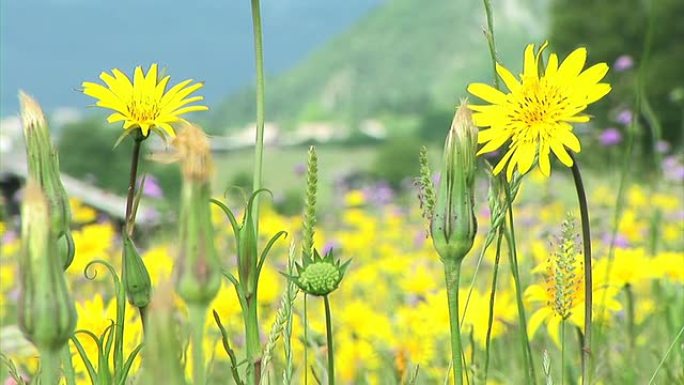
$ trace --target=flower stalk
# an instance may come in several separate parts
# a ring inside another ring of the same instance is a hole
[[[324,299],[326,322],[326,337],[327,341],[328,379],[328,385],[334,385],[335,383],[334,355],[334,350],[332,328],[332,319],[329,300],[327,295],[323,295]]]
[[[251,5],[253,28],[253,33],[256,71],[256,132],[255,155],[255,160],[253,184],[253,191],[257,191],[261,189],[263,184],[263,162],[265,111],[265,90],[262,29],[260,6],[260,0],[251,0]],[[252,210],[252,215],[255,220],[255,234],[258,235],[259,207],[259,197],[256,197]]]
[[[585,313],[583,329],[583,341],[581,367],[583,384],[591,384],[591,337],[593,300],[592,267],[591,233],[589,219],[589,212],[586,194],[579,167],[577,160],[571,152],[570,155],[573,161],[572,172],[577,194],[580,213],[582,232],[583,256],[584,271]]]

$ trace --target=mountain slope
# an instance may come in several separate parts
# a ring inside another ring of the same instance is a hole
[[[306,121],[325,121],[342,123],[352,127],[364,119],[396,114],[415,114],[430,108],[449,108],[465,95],[464,86],[471,81],[487,81],[491,79],[491,64],[482,29],[485,24],[481,2],[469,0],[388,0],[349,30],[332,40],[295,68],[273,79],[267,79],[267,120],[291,128]],[[533,0],[535,5],[523,0],[503,0],[495,4],[495,30],[500,58],[512,68],[519,69],[524,44],[540,39],[544,29],[544,0]],[[240,127],[254,119],[254,90],[248,89],[228,99],[215,113],[215,125],[222,127]]]

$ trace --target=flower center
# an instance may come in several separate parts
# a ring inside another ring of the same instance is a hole
[[[515,97],[512,104],[513,110],[510,116],[511,122],[522,129],[517,132],[515,136],[515,141],[533,141],[548,136],[550,130],[557,125],[560,120],[563,111],[568,105],[568,98],[562,93],[560,88],[555,84],[550,84],[545,78],[540,79],[525,79],[519,95]]]
[[[144,122],[154,120],[159,116],[160,110],[159,106],[157,103],[157,101],[151,98],[147,97],[148,98],[141,98],[137,99],[135,98],[129,102],[128,107],[128,111],[130,115],[135,121]]]

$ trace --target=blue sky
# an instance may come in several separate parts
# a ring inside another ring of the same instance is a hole
[[[71,0],[3,0],[0,4],[0,115],[4,116],[16,113],[18,88],[35,96],[48,111],[58,107],[84,107],[91,101],[76,91],[83,80],[95,80],[101,71],[117,67],[129,73],[134,66],[159,62],[178,81],[188,78],[205,81],[204,95],[210,105],[219,102],[227,95],[252,82],[254,78],[250,0],[195,1],[173,0],[139,1]],[[291,67],[321,44],[353,23],[383,0],[348,0],[341,2],[329,0],[264,0],[262,6],[264,28],[266,72],[272,75]]]

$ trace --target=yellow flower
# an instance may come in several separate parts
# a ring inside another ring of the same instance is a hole
[[[71,211],[72,217],[72,221],[79,224],[93,222],[97,217],[97,212],[92,208],[84,204],[79,200],[75,198],[70,198],[69,200]]]
[[[550,176],[550,164],[549,155],[551,150],[565,166],[572,167],[573,161],[565,147],[575,152],[580,152],[580,142],[573,133],[571,123],[588,122],[590,117],[581,113],[592,103],[606,95],[612,89],[608,83],[599,83],[608,71],[608,66],[604,63],[597,64],[582,71],[586,61],[587,52],[585,48],[576,49],[560,65],[556,53],[550,54],[545,71],[539,74],[541,54],[549,43],[544,43],[535,56],[533,44],[528,45],[524,54],[523,72],[518,80],[509,70],[497,63],[495,69],[510,92],[504,93],[484,83],[473,83],[468,86],[468,92],[492,104],[488,105],[469,105],[474,112],[473,119],[476,125],[486,129],[479,131],[478,143],[486,143],[477,155],[497,150],[510,140],[507,151],[494,170],[494,174],[499,174],[507,164],[507,176],[509,181],[516,166],[520,174],[525,174],[532,166],[538,153],[540,170],[544,176]]]
[[[139,128],[144,138],[148,136],[150,129],[157,131],[160,135],[167,134],[173,138],[176,134],[171,124],[181,120],[180,115],[191,112],[207,110],[207,106],[197,105],[188,106],[188,104],[203,100],[202,96],[187,97],[203,86],[202,82],[191,84],[193,80],[189,79],[179,83],[167,90],[167,85],[170,79],[168,75],[159,80],[157,64],[152,64],[145,76],[140,65],[135,68],[132,82],[123,72],[116,68],[112,70],[112,75],[106,72],[100,73],[100,78],[107,86],[91,82],[82,82],[83,93],[98,100],[96,106],[109,109],[115,111],[106,119],[110,123],[124,121],[123,127],[128,133],[132,133]]]

